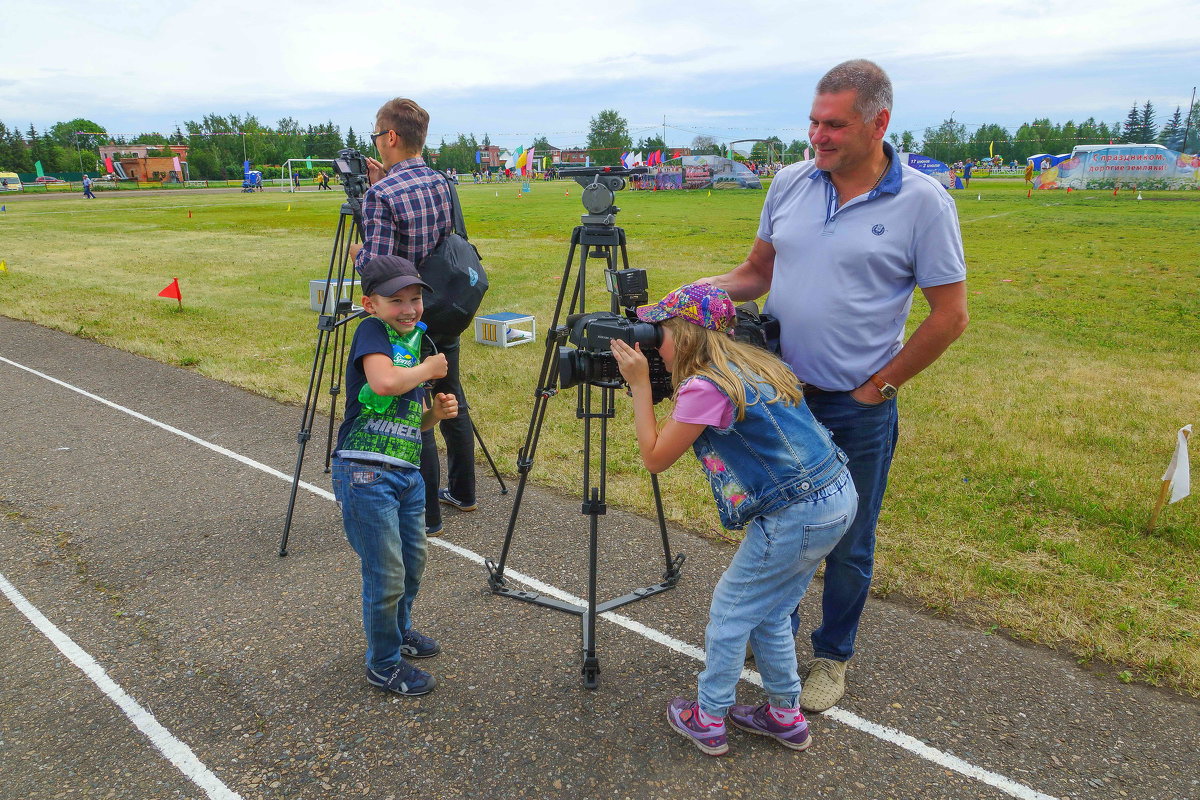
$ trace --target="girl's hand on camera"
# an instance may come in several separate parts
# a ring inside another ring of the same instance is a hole
[[[640,344],[631,347],[626,343],[618,339],[611,339],[610,344],[612,353],[621,374],[631,389],[642,386],[649,386],[649,366],[647,360],[641,351]]]

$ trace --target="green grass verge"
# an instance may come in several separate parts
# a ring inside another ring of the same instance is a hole
[[[1142,680],[1200,695],[1200,497],[1167,507],[1154,534],[1144,531],[1179,426],[1198,421],[1196,353],[1200,351],[1200,196],[1190,193],[1041,192],[1028,199],[1022,180],[990,179],[956,195],[970,272],[971,327],[946,355],[902,391],[902,439],[880,525],[876,594],[908,597],[936,610],[1115,665]],[[307,281],[326,274],[341,193],[103,196],[95,201],[55,196],[10,204],[0,219],[0,311],[187,368],[287,402],[302,403],[315,337],[315,316],[308,308]],[[518,184],[461,187],[471,237],[485,256],[493,285],[483,310],[534,313],[542,337],[550,321],[571,231],[582,211],[576,184],[537,183],[521,198]],[[763,192],[622,193],[619,197],[632,265],[649,269],[652,294],[740,262],[755,233]],[[481,430],[501,465],[510,472],[526,430],[543,349],[540,343],[503,350],[464,343],[464,374]],[[578,493],[580,428],[571,396],[551,400],[532,478],[539,483]],[[667,516],[710,536],[721,530],[700,472],[685,460],[662,477]],[[649,482],[639,466],[627,413],[612,423],[609,502],[650,513]],[[185,309],[155,294],[175,276],[181,280]],[[598,271],[589,277],[589,308],[607,305]],[[925,313],[918,295],[913,320]]]

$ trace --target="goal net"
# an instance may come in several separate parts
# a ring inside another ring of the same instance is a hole
[[[308,158],[293,158],[286,161],[282,169],[282,181],[281,190],[290,192],[305,191],[319,191],[317,174],[323,171],[329,179],[329,184],[332,189],[336,175],[333,166],[334,159]]]

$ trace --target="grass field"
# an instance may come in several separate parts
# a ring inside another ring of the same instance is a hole
[[[956,194],[969,267],[970,328],[943,358],[901,391],[901,442],[880,524],[876,594],[903,597],[982,627],[1069,650],[1083,662],[1111,666],[1122,680],[1143,680],[1200,695],[1200,496],[1167,507],[1153,535],[1144,530],[1180,425],[1200,421],[1196,357],[1200,347],[1200,197],[1195,193],[1042,192],[1027,200],[1023,183],[991,179]],[[307,281],[325,276],[342,194],[130,194],[90,200],[49,196],[9,203],[0,218],[0,312],[172,363],[285,401],[302,403],[315,339],[315,316],[308,308]],[[571,231],[583,209],[575,183],[536,184],[521,198],[516,184],[461,187],[471,239],[481,248],[492,282],[484,309],[536,314],[541,337],[550,322]],[[763,192],[622,193],[618,199],[632,265],[649,269],[652,294],[739,263],[753,239]],[[504,350],[464,342],[464,375],[480,429],[504,470],[511,472],[526,430],[543,349],[541,342]],[[551,400],[532,479],[577,494],[581,427],[574,417],[574,397]],[[662,476],[667,516],[710,536],[721,531],[699,468],[684,460]],[[609,502],[650,512],[649,482],[639,466],[628,414],[613,424]],[[589,277],[589,310],[607,306],[599,271]],[[185,309],[155,295],[175,277],[180,279]],[[920,321],[925,309],[918,295],[912,319]],[[490,480],[480,477],[485,503]]]

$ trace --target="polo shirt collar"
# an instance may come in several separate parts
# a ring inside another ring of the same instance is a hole
[[[902,184],[902,167],[901,158],[896,153],[892,145],[885,141],[882,143],[885,153],[890,160],[888,171],[878,185],[870,194],[874,196],[881,193],[898,194]],[[828,171],[816,169],[809,176],[810,180],[820,179],[832,186],[832,181]]]

